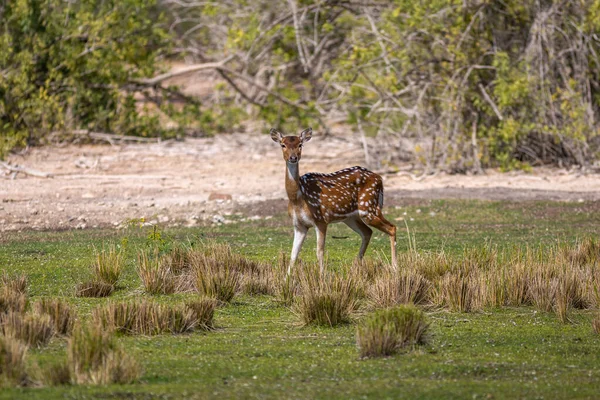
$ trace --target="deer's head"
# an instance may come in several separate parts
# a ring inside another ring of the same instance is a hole
[[[300,161],[303,144],[311,139],[312,135],[312,128],[308,128],[301,132],[299,136],[285,136],[280,132],[274,129],[269,130],[272,140],[281,145],[284,160],[288,163],[297,163]]]

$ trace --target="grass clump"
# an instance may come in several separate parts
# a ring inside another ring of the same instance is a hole
[[[27,304],[27,299],[26,295],[8,286],[4,286],[0,288],[0,313],[15,312],[21,313],[25,311]]]
[[[7,288],[21,294],[26,294],[27,292],[28,278],[26,274],[16,274],[12,275],[5,271],[0,276],[0,286]]]
[[[13,386],[20,386],[25,384],[28,380],[25,361],[28,348],[23,342],[12,337],[0,336],[0,387]]]
[[[124,384],[131,383],[139,379],[141,372],[139,365],[134,358],[123,350],[117,343],[112,332],[97,324],[76,327],[68,343],[67,349],[68,363],[72,381],[77,384]]]
[[[241,291],[246,294],[251,295],[273,295],[276,293],[275,282],[274,284],[275,279],[273,271],[268,264],[257,264],[257,267],[249,271],[244,272],[241,278]]]
[[[214,317],[214,312],[217,305],[217,300],[210,298],[201,298],[201,299],[189,301],[184,304],[188,309],[192,311],[193,317],[196,321],[195,329],[204,330],[210,330],[214,329],[213,319]]]
[[[198,252],[194,253],[191,259],[192,270],[196,289],[200,295],[215,298],[220,301],[226,303],[231,301],[239,289],[241,277],[240,270],[243,267],[237,262],[241,259],[232,256],[231,250],[227,247],[222,252],[218,252],[216,248],[212,248],[208,254]]]
[[[92,266],[93,272],[97,280],[113,286],[116,284],[123,270],[124,264],[124,258],[121,250],[118,250],[116,245],[112,244],[105,248],[104,247],[100,250],[94,249],[95,256],[95,260]]]
[[[592,323],[592,328],[595,334],[596,334],[600,335],[600,314],[598,314],[593,318]]]
[[[61,335],[69,335],[73,328],[76,316],[75,311],[66,301],[56,298],[45,298],[38,301],[33,304],[33,309],[36,313],[48,315],[51,319],[53,323],[55,332]]]
[[[48,343],[54,334],[53,325],[49,316],[36,314],[23,314],[15,312],[10,312],[0,316],[0,332],[5,336],[14,338],[22,341],[30,346],[42,347]]]
[[[114,290],[114,286],[101,281],[93,280],[78,284],[76,287],[76,297],[83,297],[98,298],[107,297],[111,295]]]
[[[176,286],[176,281],[174,276],[171,271],[169,259],[164,256],[160,256],[157,251],[150,255],[148,251],[142,251],[138,253],[137,273],[142,282],[146,292],[150,294],[171,294],[175,292]]]
[[[445,306],[451,311],[465,312],[469,312],[477,310],[481,304],[477,291],[477,278],[474,273],[469,274],[457,273],[448,272],[438,282],[437,299],[435,302],[440,305]]]
[[[299,281],[301,294],[298,301],[294,306],[296,314],[299,315],[303,323],[307,325],[312,324],[328,326],[334,326],[351,321],[352,316],[358,308],[358,296],[354,279],[342,277],[336,274],[326,272],[321,274],[316,267],[311,268],[305,268],[299,274]]]
[[[417,272],[412,270],[408,270],[397,273],[388,271],[375,279],[372,285],[368,287],[367,295],[372,306],[376,308],[385,308],[401,304],[423,304],[428,300],[430,283],[424,276]]]
[[[111,303],[93,310],[93,320],[99,325],[106,329],[113,330],[126,334],[135,335],[135,334],[152,335],[167,333],[179,334],[193,331],[201,323],[207,325],[212,324],[212,315],[214,308],[207,303],[197,304],[190,306],[172,306],[144,300],[136,302],[127,302]]]
[[[360,357],[373,357],[388,356],[394,354],[403,348],[409,348],[426,343],[429,324],[426,321],[424,313],[413,305],[403,305],[397,307],[379,310],[368,316],[357,326],[356,336]]]
[[[70,384],[72,380],[70,367],[67,361],[63,359],[57,361],[53,361],[38,370],[35,377],[43,386],[57,386]]]

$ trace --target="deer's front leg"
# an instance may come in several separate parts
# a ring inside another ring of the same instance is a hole
[[[325,242],[327,229],[327,225],[323,224],[315,225],[317,236],[317,257],[321,273],[325,272],[324,271],[324,258]]]
[[[308,229],[305,227],[300,225],[298,226],[294,226],[294,239],[292,251],[290,261],[290,263],[288,267],[287,274],[290,275],[292,269],[297,259],[301,249],[306,236]]]

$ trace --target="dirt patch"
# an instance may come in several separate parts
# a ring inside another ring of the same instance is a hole
[[[35,148],[22,156],[12,155],[9,162],[53,174],[53,178],[39,178],[18,174],[14,180],[9,174],[0,175],[0,231],[66,229],[100,227],[122,227],[127,220],[143,218],[146,223],[160,223],[166,225],[194,225],[202,223],[226,223],[232,219],[259,219],[285,212],[287,203],[283,184],[285,169],[279,148],[266,135],[235,134],[159,144],[91,145]],[[383,173],[387,205],[397,205],[421,199],[472,199],[521,201],[544,200],[587,202],[600,200],[600,181],[597,175],[579,174],[557,169],[536,169],[532,174],[489,172],[481,176],[454,176],[442,174],[418,180],[409,173]],[[320,137],[316,136],[305,148],[300,171],[330,172],[349,166],[364,164],[363,150],[357,137]]]

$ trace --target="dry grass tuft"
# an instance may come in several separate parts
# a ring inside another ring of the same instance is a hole
[[[33,304],[33,309],[36,313],[48,315],[51,319],[54,325],[55,332],[62,335],[69,335],[71,332],[75,322],[76,314],[74,308],[69,305],[66,301],[55,298],[44,298]]]
[[[594,333],[600,335],[600,314],[598,314],[592,321],[592,326]]]
[[[27,304],[27,299],[26,295],[15,290],[10,287],[5,286],[0,288],[0,313],[15,312],[23,313],[25,311]]]
[[[14,338],[0,336],[0,387],[7,386],[20,386],[26,383],[28,379],[26,371],[26,365],[25,360],[28,348],[24,343]]]
[[[72,382],[79,384],[125,384],[133,382],[140,378],[141,372],[139,365],[132,356],[124,351],[117,343],[112,332],[106,330],[101,326],[96,324],[75,328],[67,346],[68,361]]]
[[[153,255],[149,255],[147,251],[142,251],[138,253],[137,273],[142,282],[146,292],[150,294],[171,294],[175,292],[177,283],[176,279],[172,273],[170,267],[170,259],[160,256],[156,250]]]
[[[547,269],[536,265],[536,271],[534,271],[531,277],[529,287],[529,295],[534,306],[541,311],[551,312],[555,303],[556,296],[559,284],[559,280]]]
[[[100,250],[94,249],[95,259],[92,269],[96,279],[110,285],[114,286],[117,282],[124,268],[124,258],[121,250],[118,250],[116,245],[112,244],[105,248],[104,247]]]
[[[600,242],[592,237],[589,237],[582,241],[580,241],[572,248],[567,248],[567,254],[571,261],[577,266],[581,266],[593,264],[597,264],[600,260]]]
[[[481,308],[481,303],[478,291],[478,277],[476,273],[472,272],[468,274],[458,273],[446,273],[439,281],[435,297],[436,299],[435,303],[447,307],[450,311],[467,312],[475,311]]]
[[[180,275],[190,269],[190,255],[191,249],[179,244],[173,247],[169,253],[165,256],[165,260],[164,262],[168,264],[171,272],[176,275]]]
[[[517,307],[531,304],[531,299],[529,296],[529,287],[531,279],[529,270],[525,264],[521,262],[516,262],[510,267],[505,267],[502,271],[502,275],[501,279],[503,280],[505,289],[505,305]]]
[[[151,301],[144,300],[137,302],[131,302],[111,303],[93,310],[92,317],[96,324],[110,330],[114,330],[126,334],[155,335],[165,333],[172,333],[176,334],[190,332],[196,328],[199,321],[198,314],[201,309],[193,309],[192,307],[163,305]],[[208,305],[204,305],[206,313],[210,313]],[[204,323],[208,317],[205,313],[203,319]]]
[[[429,324],[426,322],[424,313],[413,305],[405,305],[387,309],[379,310],[368,316],[357,326],[356,336],[360,357],[371,357],[386,356],[394,354],[401,348],[412,347],[426,342]]]
[[[350,322],[352,316],[358,308],[358,297],[355,285],[355,281],[351,278],[345,278],[333,273],[326,272],[321,274],[316,266],[304,267],[302,271],[299,271],[299,279],[301,294],[297,302],[294,306],[294,310],[300,317],[304,324],[312,324],[330,326],[335,326],[344,323]]]
[[[17,339],[23,341],[26,345],[41,347],[47,344],[54,334],[53,325],[50,317],[46,315],[30,314],[23,314],[15,312],[10,312],[0,316],[0,332],[5,336]]]
[[[28,278],[26,274],[19,274],[11,275],[5,271],[0,276],[0,284],[4,287],[24,295],[27,293]]]
[[[275,278],[273,269],[268,264],[258,264],[255,269],[242,273],[241,282],[241,291],[246,294],[251,295],[272,295],[276,294]]]
[[[376,308],[385,308],[397,305],[410,303],[415,304],[424,304],[428,299],[430,282],[420,274],[412,270],[403,270],[398,273],[388,271],[377,278],[368,289],[368,297],[371,304]]]
[[[39,373],[39,377],[38,380],[45,386],[57,386],[66,385],[70,384],[72,380],[70,367],[66,360],[62,360],[58,361],[52,362],[51,363],[43,367]]]
[[[114,286],[108,284],[100,281],[89,281],[78,284],[76,288],[76,297],[87,297],[98,298],[107,297],[111,295],[114,289]]]
[[[213,319],[215,310],[217,305],[217,300],[210,298],[201,298],[201,299],[190,301],[185,303],[186,307],[193,312],[193,317],[196,322],[195,328],[201,330],[210,330],[214,329]]]
[[[216,247],[216,246],[209,249],[208,254],[198,252],[194,252],[191,256],[191,264],[196,288],[199,294],[203,296],[215,298],[222,302],[230,302],[233,298],[239,289],[241,279],[240,268],[244,268],[248,265],[239,265],[240,258],[232,256],[231,249],[227,246]],[[220,254],[218,248],[225,249]]]

